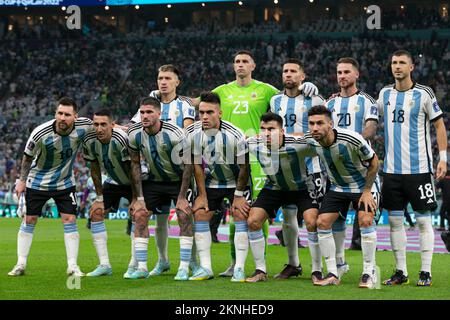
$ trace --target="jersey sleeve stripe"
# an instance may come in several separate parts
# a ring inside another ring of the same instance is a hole
[[[45,135],[49,133],[53,130],[52,125],[48,126],[50,127],[46,127],[36,133],[32,138],[35,142],[36,142]]]
[[[357,144],[358,143],[354,143],[356,142],[345,137],[338,137],[339,140],[345,141],[355,146],[355,147],[359,147],[360,145],[359,143]]]
[[[376,100],[368,94],[364,92],[361,92],[362,96],[363,95],[370,100],[371,103],[376,104]]]
[[[127,147],[128,143],[127,145],[127,140],[122,136],[118,133],[114,132],[113,133],[113,138],[115,138],[123,147]]]
[[[423,85],[417,84],[416,83],[416,87],[419,89],[421,89],[427,92],[431,99],[435,98],[435,94],[434,96],[432,89],[429,87]]]

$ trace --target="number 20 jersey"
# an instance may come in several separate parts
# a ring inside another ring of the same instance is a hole
[[[73,130],[67,135],[63,136],[56,133],[56,120],[54,119],[40,125],[33,130],[27,142],[24,152],[27,156],[34,158],[31,167],[26,183],[27,188],[44,191],[60,191],[75,186],[75,182],[73,174],[73,167],[76,156],[86,134],[94,130],[91,119],[85,118],[79,118],[75,121]]]

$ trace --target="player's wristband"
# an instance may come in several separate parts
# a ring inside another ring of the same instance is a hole
[[[243,197],[244,195],[244,191],[235,190],[234,195],[239,197]]]
[[[146,199],[143,197],[137,197],[137,201],[143,201]]]
[[[103,195],[99,196],[98,195],[94,201],[97,202],[103,202],[104,200],[103,199]]]
[[[440,161],[448,162],[447,161],[447,151],[445,150],[443,150],[439,152]]]

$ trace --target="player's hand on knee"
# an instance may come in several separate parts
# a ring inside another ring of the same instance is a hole
[[[244,196],[235,196],[233,201],[232,208],[235,212],[236,210],[240,213],[245,217],[247,218],[249,214],[251,208],[246,199]]]
[[[206,213],[207,212],[209,211],[207,196],[198,196],[195,201],[192,210],[194,213],[199,210],[204,209]]]
[[[143,200],[141,200],[133,199],[131,204],[130,207],[130,214],[133,218],[135,216],[137,212],[143,212],[148,216],[149,213],[146,207],[145,201]]]
[[[307,97],[311,97],[315,95],[318,95],[319,91],[317,87],[313,83],[309,82],[304,82],[303,84],[299,86],[299,90]]]
[[[182,212],[187,215],[192,215],[193,213],[193,207],[192,209],[187,199],[183,197],[179,198],[178,199],[176,205],[176,210],[178,210]]]
[[[102,215],[103,217],[104,211],[104,203],[103,201],[99,201],[95,200],[91,206],[89,213],[91,218],[95,215]]]
[[[359,206],[361,206],[362,203],[364,205],[365,213],[368,213],[370,208],[375,214],[376,210],[376,204],[372,194],[370,190],[368,191],[365,190],[362,194],[359,200],[358,205]]]

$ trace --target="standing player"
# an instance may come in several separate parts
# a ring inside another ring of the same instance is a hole
[[[108,257],[107,242],[107,234],[104,219],[105,215],[111,210],[118,210],[119,203],[122,197],[127,199],[131,204],[132,200],[132,194],[130,176],[131,169],[128,148],[128,137],[124,131],[114,127],[114,123],[111,112],[107,108],[94,113],[93,122],[95,131],[86,135],[83,144],[83,150],[84,158],[91,163],[91,174],[97,197],[94,201],[90,210],[91,224],[91,229],[93,240],[100,262],[96,269],[86,275],[93,277],[104,275],[112,275],[112,270]],[[124,274],[124,278],[128,278],[137,268],[137,262],[134,256],[134,224],[131,233],[131,239],[132,257],[128,267],[128,271]],[[106,181],[102,184],[101,168],[107,175]]]
[[[243,131],[246,137],[251,137],[255,135],[259,132],[260,119],[262,115],[268,111],[270,106],[270,100],[279,90],[269,84],[253,79],[252,74],[256,67],[255,61],[251,52],[245,50],[241,50],[236,53],[234,57],[233,64],[236,80],[219,86],[212,91],[218,94],[221,101],[222,119],[229,122]],[[255,198],[263,186],[265,179],[264,174],[259,164],[255,161],[251,161],[252,196]],[[234,243],[233,243],[235,228],[233,221],[230,225],[230,238],[232,262],[226,271],[219,276],[232,277],[236,259]],[[300,86],[300,90],[307,96],[311,96],[318,93],[318,88],[311,83],[305,82]],[[265,238],[267,238],[268,234],[268,222],[265,222],[264,227]],[[199,105],[199,99],[194,99],[194,104]]]
[[[189,100],[178,95],[176,91],[181,82],[179,69],[171,64],[161,66],[158,70],[157,82],[158,90],[152,91],[149,95],[160,100],[161,106],[161,120],[174,125],[180,128],[185,128],[193,123],[195,119],[195,108],[190,104]],[[158,261],[154,268],[150,273],[151,276],[159,275],[170,269],[170,265],[168,255],[168,220],[170,208],[170,202],[157,209],[159,213],[156,216],[155,240],[158,252]],[[140,122],[141,119],[139,110],[131,120],[132,123]]]
[[[311,198],[307,186],[307,173],[305,161],[305,156],[315,155],[307,145],[303,138],[296,138],[284,135],[283,120],[279,115],[270,112],[261,116],[261,128],[259,137],[252,137],[248,139],[249,150],[257,159],[267,176],[264,187],[253,204],[247,219],[248,227],[248,236],[255,263],[256,269],[253,275],[244,281],[251,282],[267,281],[267,275],[265,257],[265,243],[262,228],[263,222],[269,218],[274,218],[277,210],[281,206],[287,207],[296,206],[299,212],[309,212],[313,209],[317,210],[318,206],[317,201]],[[244,269],[236,268],[232,279],[244,280]],[[238,261],[245,261],[248,250],[238,250],[236,256]]]
[[[226,197],[231,202],[237,230],[234,241],[238,250],[241,250],[242,244],[248,242],[246,220],[244,215],[248,214],[250,207],[247,202],[251,195],[248,187],[249,177],[248,156],[246,150],[245,137],[241,130],[227,122],[220,119],[221,115],[220,98],[216,93],[206,92],[200,96],[201,101],[199,107],[200,120],[186,129],[186,141],[187,147],[191,152],[196,170],[203,171],[202,164],[203,160],[207,168],[206,173],[199,185],[205,185],[209,211],[199,209],[195,214],[195,240],[200,260],[200,268],[188,280],[204,280],[211,279],[213,275],[211,264],[211,237],[209,222],[214,213]]]
[[[359,285],[360,288],[373,288],[377,281],[375,270],[376,234],[373,218],[377,208],[377,203],[371,192],[373,184],[376,178],[378,167],[378,158],[366,140],[359,134],[353,131],[339,128],[333,128],[332,113],[324,106],[315,106],[308,111],[310,132],[305,136],[310,146],[318,155],[325,166],[331,182],[330,189],[325,195],[320,209],[317,221],[317,227],[321,252],[325,259],[329,276],[314,284],[323,286],[328,285],[338,285],[340,281],[337,272],[335,244],[332,233],[332,225],[340,215],[345,219],[350,203],[356,208],[362,235],[363,271]]]
[[[444,177],[447,170],[447,137],[441,109],[431,88],[413,82],[411,76],[414,66],[411,54],[403,49],[393,53],[391,60],[391,69],[396,84],[387,86],[380,91],[378,103],[384,115],[384,139],[385,143],[384,176],[382,191],[382,207],[388,210],[391,238],[391,242],[396,263],[396,272],[383,283],[387,285],[397,285],[409,282],[406,261],[406,235],[403,222],[403,211],[409,201],[412,205],[419,228],[422,266],[419,275],[418,286],[432,286],[431,269],[432,257],[434,246],[434,232],[431,221],[431,213],[436,207],[435,191],[433,177],[433,168],[430,135],[430,122],[435,126],[440,158],[436,172],[436,179],[440,181]]]
[[[353,58],[349,57],[345,57],[338,60],[337,67],[337,79],[340,90],[339,94],[328,101],[326,105],[332,113],[334,126],[347,129],[352,130],[362,135],[365,139],[369,141],[374,138],[377,129],[378,117],[378,108],[376,102],[372,97],[358,89],[356,83],[359,76],[359,63]],[[333,225],[333,234],[336,245],[336,259],[339,278],[349,270],[349,267],[345,260],[345,247],[346,225],[345,220],[339,218]],[[352,244],[361,241],[361,235],[359,227],[357,215],[355,215],[352,240]],[[380,190],[377,179],[373,186],[374,196],[379,197]]]
[[[76,222],[77,204],[75,196],[75,181],[73,175],[73,165],[78,151],[86,134],[92,131],[92,120],[85,118],[78,118],[76,101],[66,97],[59,99],[54,119],[44,123],[33,130],[26,145],[22,162],[20,178],[16,186],[16,192],[19,199],[21,194],[25,191],[27,213],[22,222],[18,235],[18,260],[16,266],[7,274],[11,276],[19,276],[24,274],[36,224],[45,203],[53,197],[61,217],[64,228],[64,238],[68,264],[67,275],[84,276],[77,264],[79,241],[79,235]]]
[[[302,94],[299,88],[305,78],[304,67],[298,59],[288,59],[283,65],[282,79],[285,90],[271,98],[270,103],[270,108],[272,112],[280,115],[283,119],[283,124],[284,130],[287,134],[302,135],[308,131],[308,112],[312,106],[325,104],[324,99],[320,96],[307,97]],[[287,266],[274,278],[284,279],[301,274],[302,271],[298,255],[298,243],[297,239],[299,230],[297,216],[297,207],[293,205],[287,207],[283,207],[283,215],[282,232],[288,253],[289,260]],[[316,223],[318,212],[317,208],[312,208],[303,213],[308,233],[308,243],[312,260],[312,270],[313,278],[321,279],[318,274],[321,274],[321,255],[317,235]],[[318,157],[304,159],[307,166],[307,172],[309,177],[308,182],[313,182],[313,186],[307,185],[318,201],[323,196],[325,189],[325,180],[321,174],[322,170]]]
[[[128,131],[131,162],[131,174],[133,195],[137,195],[136,201],[132,204],[132,208],[136,223],[135,238],[135,252],[138,263],[138,269],[129,277],[133,279],[146,278],[150,276],[147,270],[148,239],[149,235],[148,228],[148,209],[157,214],[156,209],[172,200],[185,199],[186,192],[192,175],[192,166],[188,166],[183,169],[176,161],[177,150],[184,137],[182,129],[160,120],[161,112],[160,102],[154,98],[148,97],[141,100],[140,105],[141,122],[131,126]],[[180,268],[174,280],[187,280],[193,240],[193,236],[191,216],[186,214],[180,210],[177,210],[178,222],[180,226]],[[140,158],[141,154],[145,160],[148,168],[148,180],[141,182],[140,177],[141,172],[140,165]],[[183,175],[183,184],[180,182]]]

